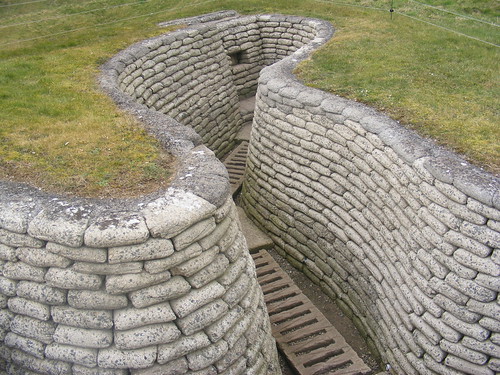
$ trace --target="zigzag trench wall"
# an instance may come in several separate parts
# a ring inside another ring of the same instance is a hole
[[[251,16],[197,25],[137,44],[120,53],[104,66],[101,85],[117,104],[141,119],[147,130],[178,158],[178,173],[168,189],[146,197],[126,200],[91,200],[53,196],[19,184],[0,182],[0,358],[6,374],[271,374],[277,372],[276,354],[262,297],[235,212],[225,168],[217,159],[233,147],[235,135],[243,121],[237,107],[241,99],[254,94],[260,69],[281,60],[261,73],[243,202],[256,221],[271,234],[281,252],[327,292],[349,314],[396,373],[449,374],[492,374],[499,369],[499,211],[498,180],[467,165],[367,108],[300,85],[291,73],[294,66],[332,36],[332,27],[325,22],[285,16]]]
[[[159,375],[163,374],[230,375],[269,375],[279,373],[276,349],[261,291],[256,280],[255,269],[239,224],[226,169],[216,157],[225,154],[233,145],[234,136],[242,123],[239,100],[255,93],[260,68],[289,54],[312,39],[316,22],[292,18],[278,18],[279,22],[265,16],[253,16],[194,26],[136,44],[117,55],[102,68],[101,85],[118,105],[141,119],[144,125],[178,160],[177,174],[167,190],[136,199],[120,200],[93,200],[53,196],[27,186],[6,182],[0,182],[0,374],[95,375]],[[282,46],[286,34],[291,38]]]
[[[314,48],[331,38],[331,30],[321,24],[312,43],[261,72],[258,88],[245,182],[242,196],[245,209],[271,236],[282,255],[319,285],[351,317],[373,347],[396,374],[457,374],[492,375],[500,371],[500,183],[499,179],[470,165],[455,155],[403,128],[397,123],[367,107],[302,85],[292,73],[298,62],[308,57]]]

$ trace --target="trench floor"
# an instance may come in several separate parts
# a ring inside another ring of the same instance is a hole
[[[301,272],[297,270],[275,252],[272,240],[252,223],[242,208],[238,207],[239,218],[249,249],[256,264],[257,276],[262,288],[270,316],[274,336],[278,347],[283,375],[338,375],[342,374],[363,375],[389,375],[385,372],[380,372],[379,364],[368,348],[363,338],[349,318],[309,279]],[[238,195],[245,177],[246,159],[251,130],[251,123],[247,123],[237,136],[238,145],[222,160],[228,170],[233,196],[238,203]],[[247,111],[251,111],[254,104],[250,98],[244,105]]]
[[[252,255],[256,266],[257,278],[262,289],[270,318],[273,335],[279,349],[293,369],[300,374],[309,375],[336,374],[357,374],[362,375],[371,374],[372,370],[357,354],[338,331],[302,291],[266,250],[260,250]]]
[[[256,264],[257,276],[263,290],[280,356],[282,375],[370,374],[389,375],[380,371],[379,364],[368,348],[365,341],[352,322],[306,275],[293,267],[274,250],[274,245],[271,239],[251,222],[241,207],[238,207],[238,214],[249,249]]]

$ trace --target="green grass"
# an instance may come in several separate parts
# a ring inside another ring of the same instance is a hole
[[[299,75],[310,85],[369,104],[387,113],[392,117],[464,155],[468,159],[495,172],[500,172],[499,79],[499,48],[488,44],[421,23],[397,13],[391,19],[385,16],[367,17],[360,12],[350,18],[337,19],[337,31],[335,39],[299,68]],[[471,31],[469,35],[491,41],[500,37],[498,28],[486,25],[481,34],[474,35],[471,30],[458,29],[460,32]],[[449,13],[437,13],[432,22],[442,24],[440,17],[448,19]],[[444,2],[434,1],[435,5]]]
[[[331,21],[337,29],[334,39],[298,68],[298,74],[307,84],[373,105],[395,118],[463,154],[468,158],[494,172],[500,172],[499,87],[499,50],[500,34],[498,26],[499,6],[497,1],[477,1],[425,0],[425,4],[446,9],[447,13],[411,0],[395,0],[393,18],[389,12],[391,1],[373,0],[316,1],[310,0],[245,1],[117,0],[83,0],[78,2],[51,0],[8,6],[26,0],[0,1],[0,178],[26,181],[52,191],[91,196],[132,195],[153,190],[167,182],[175,167],[170,157],[161,153],[155,140],[148,137],[135,120],[117,109],[110,99],[100,92],[96,79],[100,64],[133,42],[164,32],[155,25],[159,22],[224,9],[235,9],[243,13],[275,12],[319,17]]]

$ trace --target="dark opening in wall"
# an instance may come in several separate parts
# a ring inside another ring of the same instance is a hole
[[[243,63],[244,51],[237,51],[235,52],[229,53],[230,61],[231,59],[231,64],[232,66],[241,64]]]

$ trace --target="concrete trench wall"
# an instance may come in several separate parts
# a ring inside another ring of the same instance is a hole
[[[265,16],[247,16],[203,25],[199,25],[144,42],[128,50],[127,54],[121,54],[120,60],[124,67],[117,72],[117,79],[120,89],[131,97],[136,102],[170,117],[196,131],[205,145],[215,152],[219,158],[234,147],[234,138],[243,123],[239,110],[239,101],[255,94],[259,72],[266,66],[275,62],[288,55],[309,42],[314,36],[314,27],[296,17],[276,18]]]
[[[260,76],[242,200],[245,210],[270,234],[282,255],[319,285],[353,320],[395,374],[458,374],[491,375],[500,372],[500,180],[470,165],[452,153],[440,148],[366,106],[303,86],[292,73],[295,65],[333,35],[326,25],[320,24],[312,43],[262,71]]]
[[[56,196],[19,184],[0,181],[0,373],[13,374],[84,375],[165,374],[230,375],[243,374],[268,375],[280,373],[276,351],[261,290],[256,281],[255,268],[242,233],[230,190],[227,170],[217,158],[232,148],[234,136],[242,123],[239,108],[239,100],[255,92],[258,73],[263,65],[289,54],[312,38],[314,29],[297,18],[279,18],[280,22],[271,22],[273,18],[252,16],[214,23],[200,24],[136,44],[118,54],[103,67],[101,85],[119,106],[139,118],[143,124],[178,161],[177,174],[167,190],[135,199],[94,200]],[[272,45],[286,39],[287,30],[295,30],[286,44]]]
[[[2,200],[0,251],[2,260],[0,325],[2,337],[1,354],[5,371],[9,374],[186,374],[246,373],[273,374],[276,367],[275,349],[261,293],[257,283],[253,264],[240,229],[234,204],[228,193],[222,194],[223,202],[211,202],[185,189],[169,189],[158,197],[107,207],[102,203],[49,197],[36,197],[37,193],[29,190],[22,191],[37,199],[27,203],[23,196],[11,196],[11,201]],[[199,162],[215,167],[219,164],[208,149],[201,147],[193,150]]]

